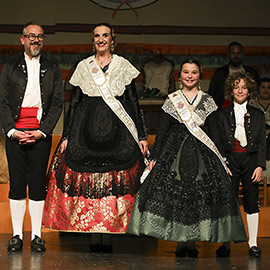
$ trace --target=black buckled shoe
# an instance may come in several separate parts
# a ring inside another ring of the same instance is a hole
[[[219,257],[230,257],[230,248],[226,248],[226,246],[224,245],[220,246],[216,251],[216,256]]]
[[[262,252],[260,248],[256,246],[252,246],[249,250],[249,256],[258,257],[260,257]]]
[[[45,241],[43,240],[39,237],[35,235],[35,237],[31,242],[31,251],[34,252],[45,252],[46,250],[45,245]]]
[[[21,252],[22,250],[23,242],[20,238],[19,235],[16,235],[14,236],[9,240],[8,245],[8,249],[7,247],[8,252]]]

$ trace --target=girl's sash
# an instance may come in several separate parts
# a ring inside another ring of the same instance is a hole
[[[170,100],[175,108],[178,114],[191,134],[203,143],[217,155],[225,169],[227,172],[227,167],[225,162],[223,158],[219,152],[217,148],[211,139],[205,133],[194,121],[192,117],[192,113],[187,102],[183,96],[180,90],[178,90],[168,96]]]
[[[124,124],[132,135],[136,142],[139,144],[138,133],[135,125],[133,121],[126,111],[125,110],[122,105],[112,94],[110,90],[110,88],[106,80],[104,73],[100,68],[97,63],[95,59],[91,57],[92,58],[85,59],[84,62],[88,68],[89,72],[91,75],[96,85],[101,96],[105,102],[112,110]]]

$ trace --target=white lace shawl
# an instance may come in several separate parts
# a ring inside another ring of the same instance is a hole
[[[192,113],[192,117],[195,123],[200,126],[203,125],[208,115],[210,115],[213,111],[217,110],[217,107],[212,97],[206,93],[202,91],[199,91],[196,99],[193,105],[189,105],[191,108]],[[183,122],[178,114],[169,98],[168,97],[162,107],[163,110],[174,118],[181,123],[183,123]]]
[[[113,57],[108,69],[105,73],[105,76],[110,87],[111,93],[115,96],[120,96],[124,93],[126,85],[130,84],[132,80],[138,76],[140,72],[127,60],[124,58],[113,53]],[[79,63],[70,80],[70,83],[74,86],[78,86],[81,88],[83,93],[89,96],[100,96],[99,92],[96,85],[91,76],[88,68],[84,61],[89,61],[96,56],[92,56],[84,60]]]

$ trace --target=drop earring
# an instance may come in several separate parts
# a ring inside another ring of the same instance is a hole
[[[181,79],[179,82],[179,89],[182,90],[183,89],[183,85]]]

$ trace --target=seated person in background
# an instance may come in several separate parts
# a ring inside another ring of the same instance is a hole
[[[208,121],[209,135],[218,148],[222,156],[227,159],[228,167],[230,171],[231,179],[235,192],[236,196],[238,196],[239,185],[241,180],[243,189],[243,202],[244,210],[247,214],[247,224],[249,236],[249,256],[261,257],[261,250],[257,245],[257,237],[260,207],[258,203],[258,189],[262,176],[262,170],[265,169],[266,157],[265,122],[264,114],[260,110],[249,105],[248,102],[249,97],[257,91],[257,85],[253,78],[247,74],[241,73],[234,73],[228,77],[225,83],[225,88],[226,94],[231,95],[233,104],[225,109],[218,110],[209,116]],[[226,257],[230,256],[230,243],[225,243],[216,251],[217,257]]]
[[[174,68],[174,63],[161,54],[155,54],[154,56],[147,60],[144,64],[142,68],[143,80],[143,93],[140,99],[140,103],[141,107],[144,111],[144,115],[149,134],[156,134],[158,129],[161,117],[161,107],[167,95],[175,91]]]
[[[215,102],[219,108],[223,107],[224,108],[231,104],[230,97],[225,95],[224,94],[224,85],[226,78],[236,72],[249,73],[253,78],[258,85],[260,81],[260,78],[256,70],[249,66],[242,64],[244,58],[243,47],[240,43],[233,41],[228,46],[228,57],[229,63],[219,68],[215,71],[210,83],[209,87],[208,92],[213,98]]]
[[[260,80],[259,91],[259,96],[250,100],[249,103],[250,105],[259,109],[264,112],[265,116],[266,131],[267,147],[267,160],[270,160],[270,105],[270,78],[264,78]]]

